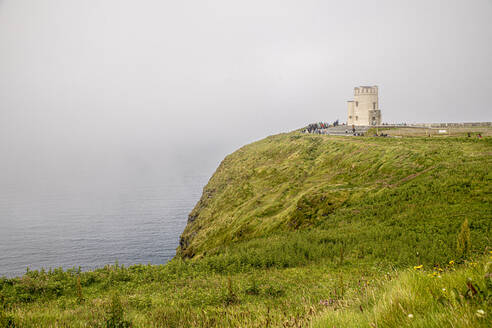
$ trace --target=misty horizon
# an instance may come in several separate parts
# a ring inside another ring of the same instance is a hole
[[[161,143],[164,138],[180,139],[185,143],[220,143],[225,136],[237,146],[275,133],[292,130],[317,121],[346,121],[346,101],[352,98],[353,87],[360,85],[378,85],[380,89],[380,105],[384,122],[451,122],[492,120],[488,96],[492,90],[491,45],[484,40],[492,39],[491,2],[483,0],[466,3],[458,1],[417,1],[398,3],[391,1],[350,1],[342,3],[330,1],[251,1],[244,3],[225,1],[160,2],[156,1],[28,1],[2,0],[0,5],[0,120],[2,137],[23,146],[35,143],[48,147],[62,140],[77,146],[92,141],[112,146],[123,141],[136,145],[147,143]]]

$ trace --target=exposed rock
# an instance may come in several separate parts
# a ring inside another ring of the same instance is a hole
[[[198,214],[193,214],[195,215],[190,214],[188,217],[188,219],[187,223],[189,224],[193,222],[198,218]]]

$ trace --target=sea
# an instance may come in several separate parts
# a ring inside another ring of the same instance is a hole
[[[95,156],[90,152],[64,159],[63,152],[48,159],[36,160],[25,163],[20,159],[7,170],[3,167],[0,188],[0,276],[11,277],[22,275],[27,270],[58,268],[78,268],[90,270],[117,262],[126,266],[134,264],[163,264],[173,258],[179,242],[179,237],[186,225],[188,215],[199,199],[203,189],[221,159],[217,156],[203,160],[192,159],[188,156],[140,153],[113,156],[99,153]]]

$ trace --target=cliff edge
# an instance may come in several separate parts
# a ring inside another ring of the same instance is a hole
[[[485,204],[489,203],[491,191],[490,158],[490,141],[459,138],[350,138],[305,134],[293,132],[268,137],[243,147],[224,159],[204,189],[202,197],[190,214],[177,251],[177,257],[192,258],[212,254],[230,253],[238,247],[253,256],[255,252],[265,252],[274,245],[287,248],[292,235],[304,232],[313,248],[322,243],[334,250],[342,247],[346,255],[358,257],[371,256],[399,263],[415,263],[425,260],[430,262],[443,261],[456,252],[456,232],[466,217],[473,224],[472,235],[476,249],[483,249],[486,244],[485,236],[490,232],[491,216]]]

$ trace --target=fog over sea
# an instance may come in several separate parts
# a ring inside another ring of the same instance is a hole
[[[38,156],[38,160],[18,161],[16,166],[7,169],[4,162],[0,176],[1,185],[0,192],[0,276],[15,276],[24,273],[27,267],[33,269],[61,267],[65,269],[80,266],[84,271],[117,262],[126,265],[141,263],[164,264],[173,257],[181,234],[186,224],[188,214],[201,195],[202,189],[207,182],[221,158],[201,155],[201,161],[191,161],[188,155],[182,156],[175,152],[135,150],[125,152],[106,154],[81,150],[79,154],[64,151],[54,157],[50,155]]]

